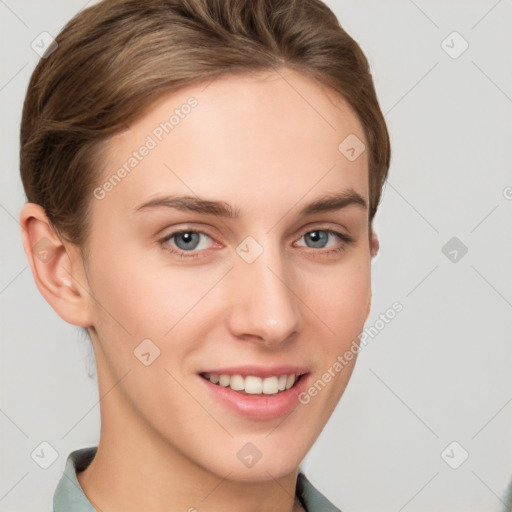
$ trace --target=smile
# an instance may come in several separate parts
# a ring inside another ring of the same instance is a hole
[[[298,374],[286,374],[270,376],[264,378],[252,375],[243,376],[240,374],[231,375],[227,374],[201,373],[201,377],[218,386],[228,388],[241,394],[256,395],[274,395],[290,389],[299,381],[302,375]]]

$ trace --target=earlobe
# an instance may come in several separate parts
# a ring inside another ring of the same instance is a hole
[[[77,250],[72,251],[71,244],[62,241],[55,232],[41,206],[33,203],[26,203],[22,209],[20,216],[23,244],[36,286],[45,299],[64,320],[71,324],[86,327],[91,325],[89,306],[89,297],[85,281],[82,275],[78,275],[76,258],[78,254]]]

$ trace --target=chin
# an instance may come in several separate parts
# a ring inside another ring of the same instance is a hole
[[[269,433],[259,436],[252,436],[253,441],[249,441],[244,435],[244,439],[236,438],[232,440],[231,446],[226,445],[222,450],[223,455],[219,455],[217,461],[212,461],[210,457],[204,466],[209,471],[216,474],[221,478],[227,478],[232,481],[245,482],[266,482],[285,477],[297,471],[309,448],[313,444],[314,439],[307,443],[302,439],[293,440],[290,436],[286,436],[286,441],[283,435],[272,434],[268,437],[276,436],[272,441],[265,438]]]

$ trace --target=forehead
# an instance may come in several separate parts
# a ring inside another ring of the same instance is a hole
[[[294,71],[284,68],[274,71],[219,76],[215,79],[188,87],[164,97],[126,131],[113,137],[109,142],[102,180],[99,186],[112,182],[104,201],[126,210],[132,209],[143,201],[167,192],[229,200],[241,209],[258,206],[277,211],[284,204],[296,203],[306,195],[314,196],[352,188],[364,197],[368,196],[368,163],[364,131],[356,114],[342,97],[318,82]],[[354,144],[359,157],[346,152]],[[117,174],[123,175],[120,179],[110,179]]]

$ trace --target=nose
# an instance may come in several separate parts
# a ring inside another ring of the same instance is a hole
[[[248,263],[236,255],[235,266],[230,274],[230,293],[228,317],[228,326],[232,334],[238,338],[264,344],[270,347],[279,346],[288,341],[297,333],[300,328],[301,319],[299,306],[300,300],[294,289],[293,269],[284,261],[284,257],[279,250],[271,251],[266,247],[262,253],[253,263]]]

